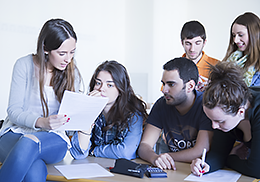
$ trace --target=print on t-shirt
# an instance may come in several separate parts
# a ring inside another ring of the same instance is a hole
[[[166,140],[170,151],[174,152],[178,152],[178,151],[194,147],[195,143],[196,143],[197,133],[198,133],[197,129],[193,127],[188,125],[184,126],[184,127],[179,125],[179,126],[175,128],[171,128],[170,131],[167,132],[165,136],[166,136]],[[178,127],[179,129],[179,130],[177,129]]]

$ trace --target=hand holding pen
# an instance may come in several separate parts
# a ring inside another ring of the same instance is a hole
[[[205,163],[206,152],[206,148],[204,148],[203,151],[202,155],[201,166],[202,170],[200,174],[200,178],[202,175],[205,171],[203,170]]]
[[[206,149],[204,149],[202,153],[202,159],[198,158],[192,161],[191,166],[190,164],[191,170],[191,171],[194,175],[201,176],[206,172],[208,172],[210,168],[210,167],[206,162],[205,164],[206,153]]]

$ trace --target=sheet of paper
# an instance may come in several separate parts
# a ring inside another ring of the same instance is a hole
[[[88,178],[101,177],[105,177],[114,176],[113,174],[98,164],[96,163],[89,163],[87,164],[79,164],[63,165],[55,166],[55,168],[61,172],[63,176],[67,178],[68,179],[73,179]]]
[[[241,174],[235,171],[229,170],[220,170],[207,174],[202,175],[202,177],[195,176],[195,175],[191,173],[189,176],[184,179],[184,180],[189,181],[209,182],[224,182],[226,181],[231,182],[235,182],[240,178]]]
[[[70,119],[71,120],[64,125],[57,129],[58,130],[82,130],[89,131],[92,124],[101,112],[107,103],[108,99],[103,97],[94,97],[79,93],[77,93],[69,91],[65,91],[61,103],[58,114],[66,114]]]

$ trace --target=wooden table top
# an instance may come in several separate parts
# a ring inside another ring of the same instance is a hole
[[[53,166],[58,165],[80,164],[89,163],[97,163],[103,167],[105,168],[112,167],[114,166],[115,160],[113,159],[104,158],[92,157],[90,156],[84,159],[80,160],[74,160],[68,152],[64,159],[61,162],[47,166],[48,173],[47,180],[54,181],[59,181],[80,182],[102,182],[100,181],[107,182],[130,182],[134,181],[136,182],[140,181],[145,182],[154,182],[152,181],[161,182],[183,182],[186,177],[190,174],[190,164],[186,163],[178,162],[176,162],[176,166],[177,170],[176,171],[170,170],[165,170],[167,173],[168,178],[149,178],[145,176],[142,178],[140,178],[124,175],[113,173],[115,175],[112,177],[100,177],[89,179],[80,179],[68,180]],[[239,179],[238,182],[252,182],[256,179],[242,175]],[[146,162],[140,159],[135,159],[134,162],[147,164]]]

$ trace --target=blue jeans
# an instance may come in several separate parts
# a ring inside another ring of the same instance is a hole
[[[46,182],[47,172],[46,164],[59,162],[63,159],[67,151],[67,144],[61,137],[54,133],[44,132],[39,132],[31,134],[38,138],[39,142],[33,140],[20,134],[9,131],[7,133],[0,137],[0,160],[3,164],[0,170],[0,181],[17,182]]]

